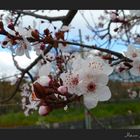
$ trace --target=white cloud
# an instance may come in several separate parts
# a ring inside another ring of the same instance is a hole
[[[15,74],[18,73],[19,73],[19,72],[14,65],[11,54],[10,52],[9,52],[4,51],[0,52],[0,77],[6,76],[10,76]],[[37,57],[35,53],[36,52],[31,52],[30,55],[31,55],[31,59],[29,59],[25,56],[20,56],[22,57],[17,56],[16,59],[20,66],[23,68],[27,67],[32,61],[33,63],[33,60]]]

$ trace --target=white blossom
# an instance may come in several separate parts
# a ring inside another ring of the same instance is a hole
[[[78,86],[80,90],[80,94],[84,96],[84,102],[85,106],[89,109],[93,108],[97,105],[98,101],[105,101],[110,99],[111,95],[111,93],[108,87],[106,86],[108,82],[108,76],[104,74],[100,73],[100,74],[98,73],[92,74],[92,72],[88,71],[90,72],[86,72],[84,75],[80,76],[80,81],[78,85]]]
[[[35,51],[37,56],[38,56],[43,53],[43,50],[40,49],[40,47],[42,43],[43,42],[38,43],[36,42],[34,46],[33,44],[34,51]]]
[[[124,52],[125,56],[129,58],[134,60],[135,58],[140,57],[140,49],[136,48],[133,46],[129,45],[126,52]]]
[[[26,108],[30,109],[28,110],[34,109],[32,110],[37,110],[38,109],[37,105],[38,107],[39,103],[38,101],[32,101],[31,103],[26,105]]]
[[[47,76],[42,76],[38,78],[34,83],[38,82],[40,85],[45,86],[49,86],[50,78]]]
[[[108,75],[112,74],[113,68],[111,67],[107,64],[99,57],[89,58],[83,59],[79,57],[78,58],[78,59],[74,61],[73,66],[72,64],[73,68],[72,72],[62,73],[61,76],[60,76],[63,82],[63,85],[67,87],[68,88],[68,92],[75,94],[79,96],[83,95],[84,97],[84,102],[85,106],[89,109],[93,108],[97,105],[98,101],[105,101],[111,98],[111,93],[108,87],[106,86],[108,82]]]
[[[27,29],[26,27],[23,27],[23,22],[21,20],[20,23],[18,26],[15,26],[15,30],[19,33],[19,35],[26,37],[32,37],[31,33],[33,29],[29,28],[31,29]]]
[[[25,83],[24,85],[23,83],[21,95],[23,97],[29,97],[30,93],[30,89],[29,85]]]
[[[10,23],[12,18],[12,14],[8,12],[9,13],[4,14],[3,19],[3,20],[6,25]]]
[[[129,97],[133,99],[137,96],[137,92],[136,91],[132,91],[129,93]]]
[[[21,101],[22,103],[22,109],[25,109],[26,107],[26,97],[23,97]]]
[[[63,25],[61,29],[60,30],[60,31],[64,31],[65,32],[69,31],[72,27],[70,26]]]
[[[25,54],[29,59],[31,59],[29,53],[29,52],[31,49],[30,44],[26,38],[24,37],[23,36],[23,41],[21,40],[20,42],[19,40],[18,47],[16,50],[16,55],[21,56]]]
[[[64,109],[66,112],[68,108],[67,104],[64,108]]]
[[[68,72],[66,73],[62,73],[60,76],[61,80],[62,78],[63,84],[64,86],[68,88],[68,92],[71,92],[69,93],[73,94],[76,93],[74,94],[78,93],[81,94],[77,91],[79,91],[78,86],[77,86],[79,82],[79,75],[75,73],[72,73]]]
[[[73,64],[73,70],[76,71],[81,70],[83,71],[87,69],[92,69],[92,73],[96,72],[97,73],[103,73],[107,75],[109,75],[113,72],[113,68],[109,66],[110,65],[106,63],[99,57],[93,57],[95,58],[90,58],[82,59],[78,58]],[[82,65],[82,70],[81,68]]]
[[[29,97],[29,104],[25,105],[26,109],[31,110],[37,110],[38,108],[39,103],[40,105],[40,100],[38,98],[34,99],[32,97],[32,93]]]
[[[134,66],[130,69],[130,73],[136,76],[140,76],[140,57],[138,57],[138,58],[134,60],[132,64]]]

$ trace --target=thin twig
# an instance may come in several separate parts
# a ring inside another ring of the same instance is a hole
[[[60,21],[64,19],[66,17],[64,16],[60,16],[54,17],[44,16],[37,14],[33,12],[20,10],[14,10],[14,12],[18,13],[16,14],[21,14],[31,16],[33,17],[42,19],[50,21],[50,22],[55,21]]]
[[[11,96],[5,99],[1,100],[0,101],[1,104],[9,101],[15,96],[17,92],[22,81],[24,77],[25,73],[22,73],[22,74],[18,82],[17,83],[16,87]]]

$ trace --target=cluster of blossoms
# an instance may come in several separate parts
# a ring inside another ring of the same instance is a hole
[[[69,31],[70,27],[64,26],[54,34],[47,28],[43,31],[42,35],[37,29],[31,27],[25,28],[20,24],[17,29],[14,25],[13,21],[8,21],[6,28],[0,20],[0,34],[5,35],[6,37],[3,42],[1,42],[3,48],[9,48],[14,51],[15,55],[21,56],[25,54],[30,59],[30,55],[29,51],[33,50],[36,51],[36,55],[41,55],[44,61],[38,61],[38,73],[35,80],[31,86],[24,84],[21,95],[22,97],[22,107],[25,111],[25,114],[28,115],[34,111],[32,110],[38,110],[39,114],[45,116],[49,113],[55,109],[60,108],[64,108],[65,110],[68,108],[68,104],[74,101],[79,101],[79,102],[83,99],[84,104],[87,109],[91,109],[97,106],[99,101],[108,101],[111,97],[111,93],[109,87],[107,86],[109,78],[109,76],[113,71],[114,67],[112,66],[112,62],[116,60],[111,53],[107,53],[107,50],[105,53],[97,51],[90,51],[83,57],[80,55],[67,53],[63,51],[67,45],[64,34]],[[140,75],[140,49],[135,48],[131,46],[128,46],[128,50],[124,54],[127,58],[131,58],[132,62],[123,61],[118,63],[118,67],[115,67],[118,72],[123,72],[129,70],[133,75],[138,76]],[[121,22],[124,24],[128,24],[116,14],[117,13],[109,13],[112,22]],[[55,49],[55,53],[44,54],[44,50],[50,45]]]
[[[120,62],[118,65],[114,66],[115,71],[118,73],[125,75],[126,73],[126,72],[130,71],[130,75],[131,74],[135,76],[140,76],[140,50],[139,48],[135,48],[134,46],[129,45],[127,49],[128,50],[124,52],[124,55],[127,59],[128,58],[133,62]]]
[[[87,109],[91,109],[97,106],[98,101],[106,101],[110,99],[111,95],[111,93],[107,85],[109,79],[108,76],[113,72],[113,68],[101,58],[97,56],[88,57],[84,58],[81,58],[80,55],[69,55],[63,54],[65,55],[57,56],[52,61],[55,65],[49,62],[46,63],[41,65],[39,70],[38,72],[38,76],[37,80],[33,83],[32,88],[32,93],[31,95],[35,98],[32,98],[31,102],[40,101],[38,102],[40,103],[35,105],[39,107],[39,111],[38,109],[40,115],[46,115],[54,109],[58,108],[62,108],[67,109],[68,106],[67,106],[69,102],[76,101],[80,101],[80,98],[83,97],[84,104]],[[69,68],[68,65],[72,65]],[[67,66],[66,64],[67,61]]]
[[[65,73],[61,74],[61,76],[60,76],[63,81],[65,87],[67,87],[69,92],[73,94],[75,94],[79,96],[83,95],[84,99],[84,103],[87,108],[90,109],[94,108],[97,105],[98,101],[105,101],[109,99],[110,99],[111,95],[109,88],[106,86],[108,82],[108,75],[112,74],[113,68],[111,67],[107,64],[99,57],[94,57],[92,58],[80,59],[77,58],[72,65],[73,68],[72,71],[69,71]]]
[[[21,21],[18,26],[15,26],[13,21],[11,20],[6,21],[7,26],[5,26],[3,21],[0,21],[0,34],[4,35],[5,37],[5,38],[1,43],[2,48],[8,48],[17,56],[27,55],[25,56],[30,59],[30,51],[33,50],[35,51],[38,56],[41,54],[43,55],[43,53],[45,49],[49,44],[53,45],[54,48],[58,48],[58,47],[62,49],[66,47],[65,39],[65,35],[64,34],[69,31],[70,27],[68,26],[64,26],[53,34],[48,28],[44,29],[43,33],[41,34],[39,31],[39,30],[34,27],[28,26],[29,27],[25,27],[21,24],[23,23]],[[57,41],[63,41],[62,43],[58,43]]]
[[[38,109],[38,106],[40,102],[39,99],[35,99],[35,95],[32,93],[31,95],[31,86],[29,84],[25,83],[24,85],[23,83],[21,95],[22,97],[21,104],[22,102],[22,109],[24,110],[24,114],[27,116],[31,113],[33,113],[33,111]]]

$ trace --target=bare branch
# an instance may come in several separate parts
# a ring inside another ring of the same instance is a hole
[[[26,69],[23,71],[27,72],[35,66],[38,62],[38,61],[42,59],[42,55],[39,55]],[[52,48],[52,46],[50,45],[45,49],[44,54],[45,56]]]
[[[32,78],[29,72],[30,69],[32,69],[32,67],[36,65],[39,60],[42,59],[42,55],[41,55],[36,59],[35,59],[33,63],[32,63],[26,68],[23,70],[22,68],[22,73],[21,77],[16,86],[16,88],[12,94],[11,96],[6,99],[0,101],[0,103],[4,103],[9,101],[15,96],[17,92],[24,77],[26,73],[31,77],[29,78]],[[51,49],[53,47],[49,46],[44,52],[44,55],[48,53]]]
[[[60,21],[66,18],[65,17],[65,16],[52,17],[39,15],[33,12],[26,11],[20,10],[15,10],[13,11],[19,14],[28,15],[33,17],[42,19],[50,21],[50,22],[55,21]]]
[[[34,79],[31,73],[28,71],[27,73],[30,78],[33,84],[34,80]]]
[[[115,62],[112,64],[110,65],[113,66],[125,61],[124,59],[120,59],[120,60]]]
[[[69,25],[70,22],[71,24],[71,22],[75,16],[78,11],[79,10],[70,10],[64,19],[62,21],[64,26],[65,25]]]
[[[19,75],[21,75],[21,73],[17,74],[16,74],[9,76],[1,78],[0,77],[0,81],[10,78],[15,77]]]
[[[108,49],[102,48],[100,48],[95,45],[94,46],[92,45],[93,46],[84,44],[73,42],[65,41],[66,44],[68,44],[80,46],[84,48],[94,49],[97,50],[111,54],[118,57],[118,58],[122,59],[127,62],[134,62],[132,60],[126,57],[122,54]],[[56,41],[59,43],[64,43],[64,41]]]
[[[19,12],[18,15],[16,18],[15,22],[14,23],[14,27],[17,23],[18,19],[19,19],[21,14]]]
[[[21,71],[22,74],[25,70],[26,69],[21,68],[18,64],[18,63],[15,59],[15,55],[12,54],[13,61],[16,68],[20,71]],[[34,82],[34,78],[33,77],[29,71],[26,72],[30,78],[32,82]]]
[[[15,55],[12,54],[12,58],[15,66],[19,71],[23,72],[25,70],[19,66],[17,61],[15,59]]]
[[[25,73],[22,73],[22,74],[16,86],[16,87],[11,96],[6,99],[0,100],[0,102],[1,104],[9,101],[15,96],[17,92],[22,81],[24,77]]]
[[[23,69],[19,67],[17,62],[15,60],[14,62],[17,67],[21,72],[22,70],[22,74],[20,79],[17,84],[16,88],[10,97],[8,97],[8,98],[1,101],[0,102],[0,103],[4,103],[10,101],[16,94],[19,88],[23,78],[25,77],[23,76],[27,73],[31,79],[33,81],[34,81],[32,76],[29,72],[29,70],[33,68],[38,62],[38,61],[42,59],[42,55],[39,55],[38,58],[35,59],[27,68]],[[63,20],[63,25],[69,25],[72,20],[77,12],[77,10],[72,10],[70,11],[69,11],[67,16],[66,16],[65,20]],[[52,45],[49,45],[44,51],[44,55],[48,53],[52,48]],[[52,18],[50,19],[51,21],[54,20],[57,21],[55,20],[62,19],[64,18],[62,17],[53,17],[53,19]],[[6,35],[10,35],[8,36],[12,38],[15,37],[9,34],[9,33],[5,31],[3,34]],[[19,12],[19,14],[23,14],[23,11],[19,10],[15,10]],[[27,14],[31,14],[32,17],[32,14],[30,13]],[[24,38],[20,38],[21,40]],[[34,41],[33,37],[32,40],[33,41]],[[42,18],[42,17],[43,16],[39,17]],[[13,59],[14,61],[14,56]],[[46,20],[46,17],[45,18]],[[31,40],[30,41],[31,43]]]

